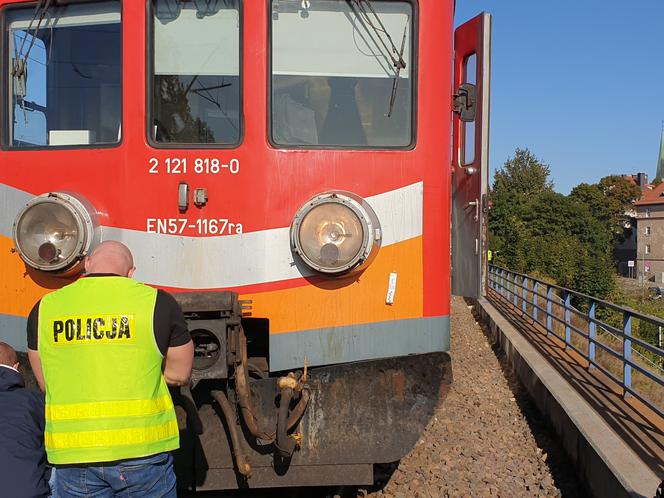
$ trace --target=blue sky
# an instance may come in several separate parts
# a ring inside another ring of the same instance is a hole
[[[512,155],[516,147],[526,147],[550,166],[552,179],[558,192],[566,193],[580,182],[594,183],[607,174],[646,172],[650,179],[654,177],[664,114],[664,0],[634,0],[630,2],[615,0],[457,0],[455,26],[483,11],[493,14],[490,162],[492,182],[493,171]]]

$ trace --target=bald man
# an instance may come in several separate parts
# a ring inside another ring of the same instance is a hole
[[[97,246],[85,260],[85,277],[46,296],[36,304],[28,318],[28,355],[39,385],[46,394],[46,426],[45,443],[49,461],[57,468],[55,496],[97,496],[176,497],[171,452],[179,447],[179,433],[172,401],[166,385],[185,385],[189,381],[193,360],[193,345],[180,307],[169,293],[142,284],[132,279],[135,269],[131,251],[118,241],[105,241]]]
[[[23,377],[19,372],[17,355],[14,349],[4,342],[0,342],[0,482],[2,486],[1,495],[11,497],[47,497],[50,492],[47,475],[46,456],[44,449],[44,401],[40,394],[25,388]]]
[[[122,243],[115,241],[105,241],[97,246],[85,260],[85,270],[87,274],[115,274],[125,276],[131,278],[135,270],[132,254],[128,248]]]

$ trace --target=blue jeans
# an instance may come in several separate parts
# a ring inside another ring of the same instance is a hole
[[[57,467],[53,493],[53,498],[177,498],[176,487],[176,479],[173,469],[173,459],[170,453],[161,453],[153,456],[119,462],[114,464],[93,464],[85,466],[65,466]]]

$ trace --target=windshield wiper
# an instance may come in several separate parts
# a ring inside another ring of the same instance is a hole
[[[373,7],[370,0],[347,0],[351,8],[362,22],[362,23],[371,28],[385,51],[384,55],[393,66],[395,72],[387,117],[391,117],[397,93],[400,71],[406,68],[406,63],[403,57],[405,46],[408,23],[408,16],[405,23],[402,41],[400,50],[397,48],[381,19]],[[379,26],[374,24],[368,11],[372,14]],[[371,39],[375,41],[372,35]]]
[[[393,79],[392,92],[390,98],[390,102],[387,117],[391,117],[397,93],[401,69],[405,69],[405,61],[402,65],[397,65],[396,70],[395,76]],[[405,46],[406,38],[406,34],[408,23],[408,18],[407,20],[404,29],[401,48],[399,54],[399,60],[403,62],[403,54]]]

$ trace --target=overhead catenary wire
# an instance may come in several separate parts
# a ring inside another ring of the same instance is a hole
[[[395,69],[399,68],[404,69],[406,64],[402,56],[383,23],[371,4],[368,0],[346,0],[350,3],[351,7],[366,24],[373,29],[386,52],[390,58]],[[367,6],[380,26],[379,28],[374,24],[364,5]],[[387,41],[379,33],[383,33],[387,39]],[[398,54],[397,58],[392,54]]]
[[[26,31],[26,34],[30,34],[31,29],[38,14],[39,14],[39,19],[31,40],[25,55],[22,54],[27,38],[26,36],[23,40],[20,49],[16,55],[14,67],[12,73],[12,77],[22,77],[25,73],[25,63],[21,64],[21,59],[27,61],[36,39],[37,38],[44,19],[48,15],[48,11],[53,0],[40,0],[35,9],[35,11]]]

